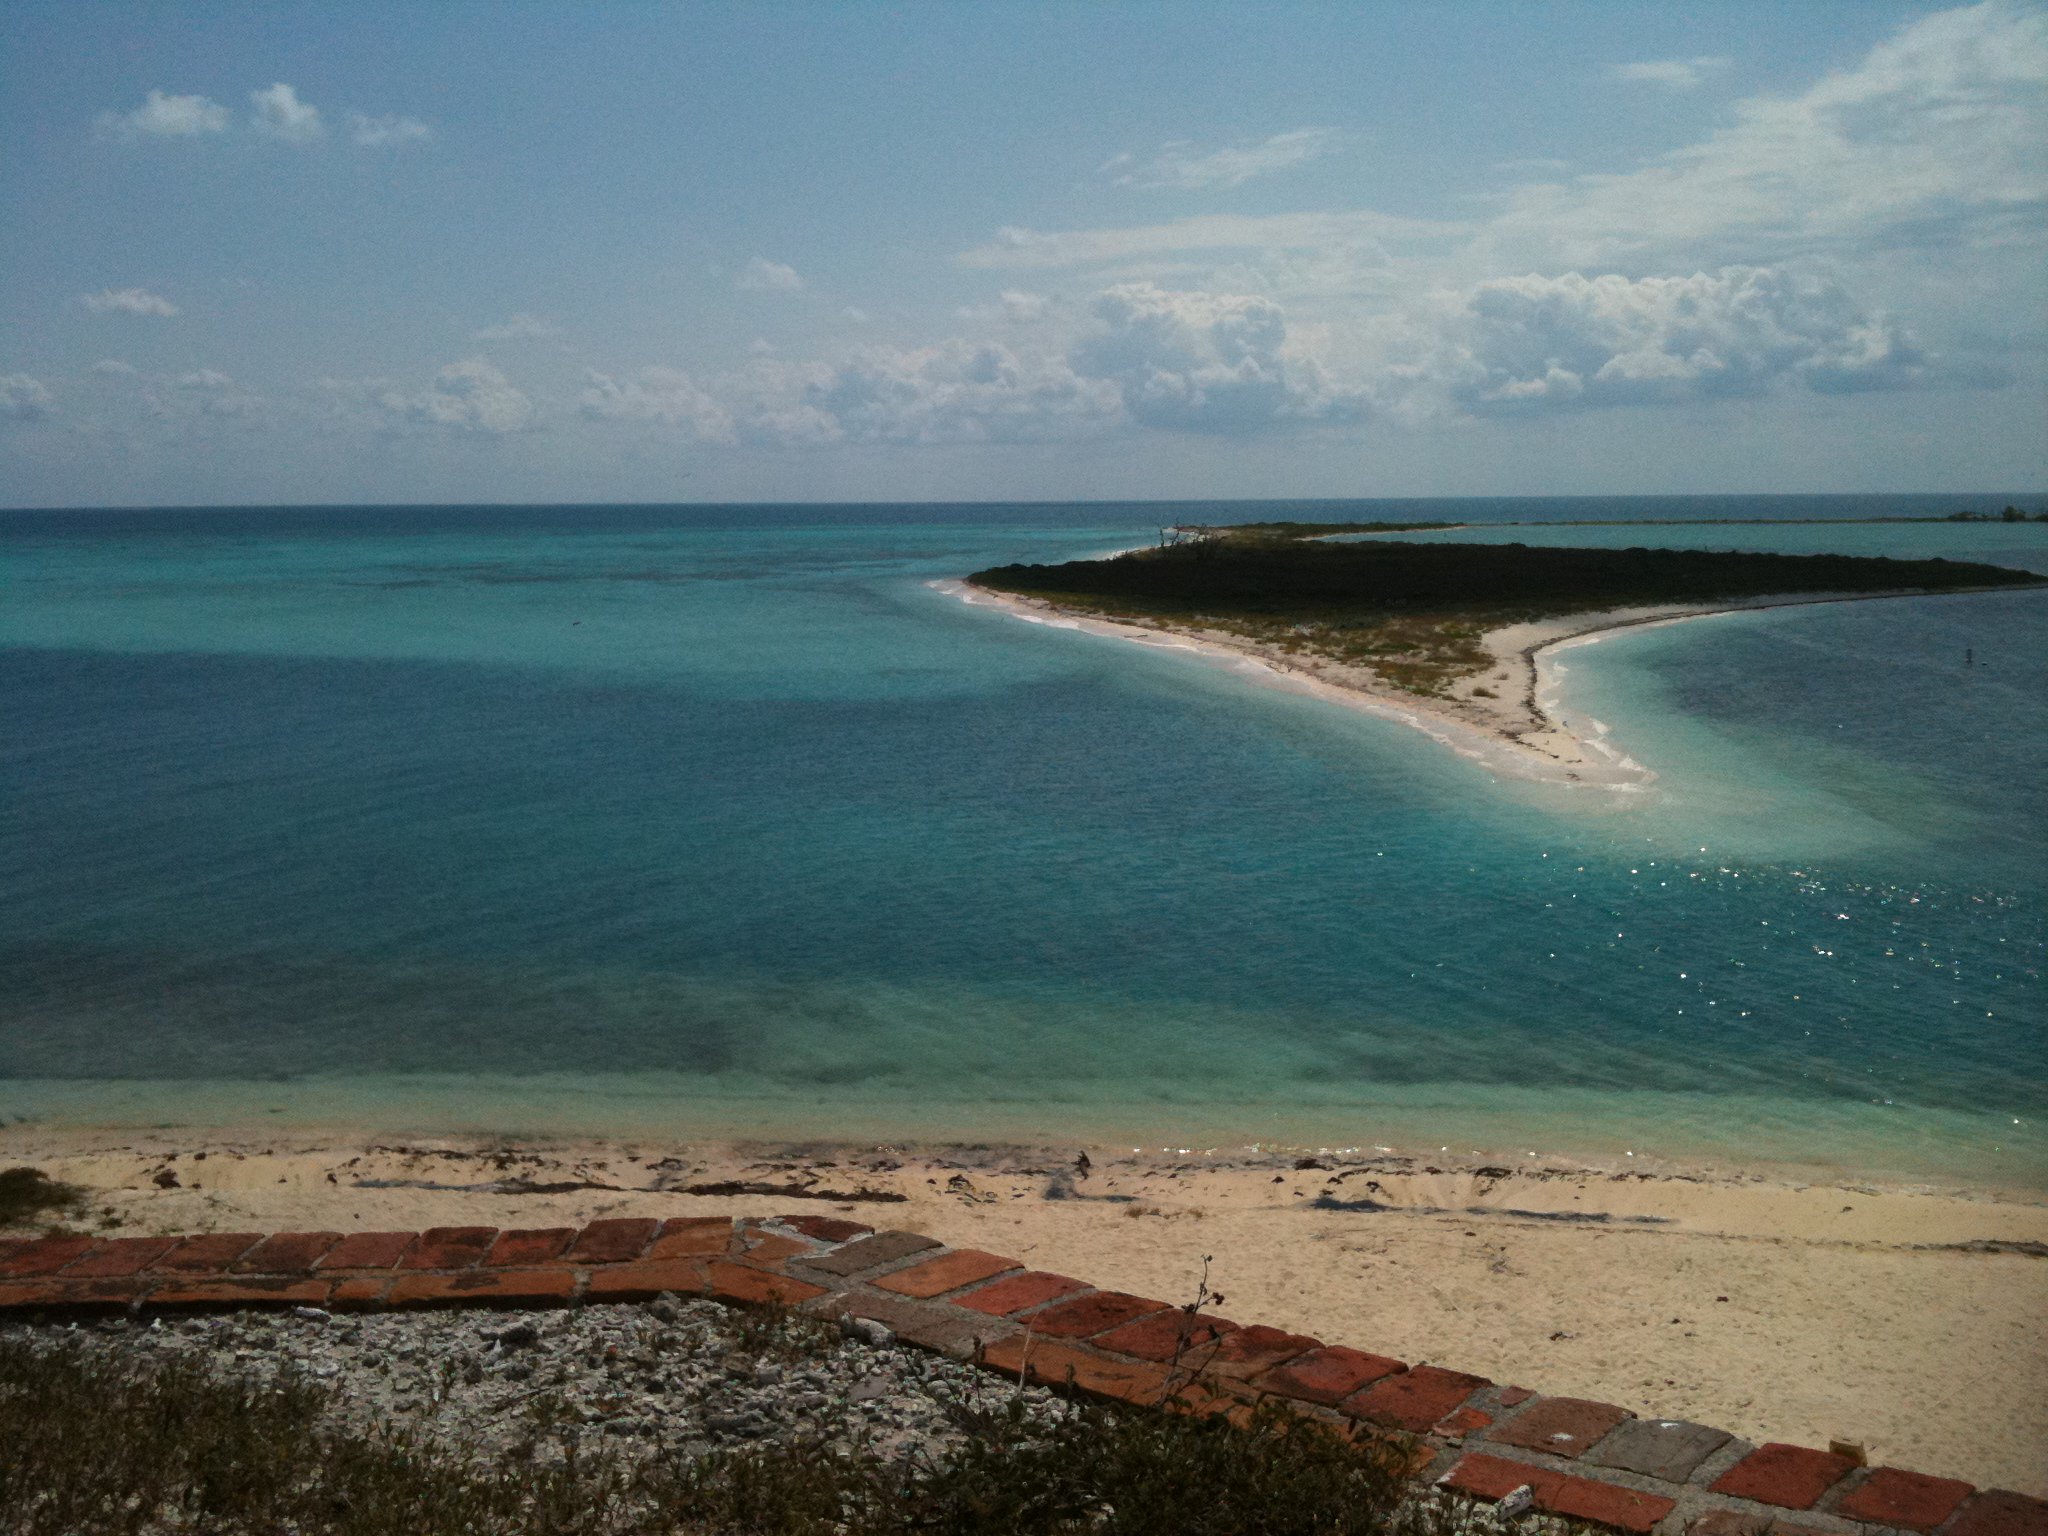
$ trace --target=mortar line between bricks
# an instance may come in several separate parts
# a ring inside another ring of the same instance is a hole
[[[924,1236],[801,1215],[729,1219],[722,1247],[649,1259],[671,1223],[660,1220],[631,1255],[571,1258],[594,1228],[621,1237],[625,1228],[586,1222],[560,1256],[523,1265],[487,1266],[482,1261],[508,1229],[451,1227],[378,1235],[390,1256],[382,1268],[325,1270],[325,1260],[352,1240],[344,1234],[294,1270],[253,1271],[237,1268],[272,1241],[317,1239],[327,1234],[186,1234],[131,1274],[99,1277],[66,1274],[108,1249],[91,1239],[33,1239],[0,1244],[0,1316],[72,1311],[176,1312],[288,1305],[314,1292],[335,1310],[382,1310],[396,1306],[514,1305],[547,1309],[593,1304],[593,1281],[601,1273],[672,1264],[696,1281],[690,1288],[730,1306],[767,1296],[779,1280],[815,1293],[795,1303],[819,1316],[857,1307],[898,1319],[901,1344],[951,1353],[971,1341],[973,1363],[1003,1378],[1023,1372],[1054,1387],[1068,1374],[1085,1394],[1149,1407],[1170,1392],[1200,1391],[1209,1403],[1281,1403],[1292,1413],[1414,1450],[1409,1473],[1479,1500],[1498,1499],[1521,1477],[1543,1511],[1650,1536],[1738,1536],[1737,1529],[1803,1528],[1823,1536],[2048,1536],[2048,1501],[1850,1461],[1781,1443],[1756,1446],[1732,1436],[1667,1478],[1628,1466],[1584,1459],[1631,1426],[1660,1423],[1714,1436],[1721,1432],[1636,1416],[1613,1406],[1538,1394],[1503,1402],[1510,1389],[1441,1367],[1404,1364],[1323,1343],[1236,1374],[1211,1370],[1221,1349],[1179,1364],[1121,1353],[1093,1340],[1180,1308],[1133,1295],[1147,1310],[1119,1316],[1126,1303],[1103,1303],[1095,1331],[1067,1337],[1031,1332],[1032,1320],[1058,1309],[1125,1293],[1084,1283],[1000,1316],[962,1304],[984,1291],[1038,1272],[1021,1265],[923,1298],[879,1289],[876,1282],[959,1251]],[[1332,1404],[1309,1396],[1305,1380],[1266,1386],[1263,1379],[1315,1355],[1353,1373]],[[1579,1440],[1571,1455],[1492,1438],[1540,1412]],[[923,1245],[844,1274],[814,1264],[862,1243],[897,1247],[909,1240]],[[744,1248],[751,1234],[765,1230],[769,1241],[809,1246],[759,1257]],[[208,1255],[203,1270],[159,1267],[188,1246]],[[720,1264],[760,1278],[732,1290],[711,1271]],[[450,1262],[404,1267],[406,1258],[425,1257],[429,1233]],[[1844,1513],[1868,1489],[1862,1518]],[[482,1282],[493,1277],[514,1289],[493,1291]],[[42,1256],[55,1260],[48,1272],[34,1272]]]

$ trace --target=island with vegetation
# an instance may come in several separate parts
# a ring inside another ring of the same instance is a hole
[[[1455,524],[1260,524],[1162,529],[1160,544],[1099,559],[993,567],[967,577],[966,595],[1036,617],[1224,654],[1258,663],[1271,675],[1429,728],[1449,742],[1523,775],[1613,784],[1639,783],[1650,775],[1603,743],[1564,728],[1546,709],[1543,653],[1562,642],[1615,628],[1750,607],[2044,585],[2035,573],[1970,562],[1655,548],[1610,549],[1404,541],[1388,535]],[[1332,535],[1375,536],[1333,543]]]

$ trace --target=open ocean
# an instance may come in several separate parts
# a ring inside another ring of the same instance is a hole
[[[340,1124],[410,1130],[1367,1146],[1810,1164],[1868,1174],[2047,1188],[2048,590],[1784,609],[1627,632],[1564,653],[1564,700],[1660,776],[1647,795],[1501,782],[1410,728],[1244,681],[1215,664],[976,610],[926,584],[998,562],[1073,558],[1143,541],[1179,520],[1856,517],[2040,506],[2039,496],[1926,496],[967,506],[266,509],[0,514],[0,1119],[129,1124]],[[1446,537],[1939,555],[2048,569],[2048,524],[1499,530]]]

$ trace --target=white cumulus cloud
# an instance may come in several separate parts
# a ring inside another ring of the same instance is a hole
[[[228,109],[202,95],[176,95],[153,89],[148,91],[142,105],[126,113],[103,112],[95,121],[95,133],[103,139],[130,140],[147,137],[187,138],[225,132],[231,119]]]
[[[1101,167],[1117,184],[1146,189],[1202,190],[1235,187],[1255,178],[1281,171],[1330,153],[1341,146],[1342,135],[1332,128],[1308,127],[1277,134],[1258,142],[1204,151],[1187,141],[1172,141],[1142,160],[1129,154],[1119,155]]]
[[[39,380],[25,373],[0,374],[0,419],[23,421],[41,420],[49,414],[53,403],[51,394]]]
[[[724,443],[736,440],[735,426],[725,407],[684,372],[671,368],[652,365],[622,379],[591,369],[578,403],[583,416],[596,420],[660,423],[665,426],[686,428],[699,440]]]
[[[1452,393],[1474,412],[1660,403],[1723,396],[1755,395],[1792,387],[1839,393],[1911,387],[1926,381],[1931,367],[1909,333],[1883,314],[1864,309],[1831,277],[1752,267],[1729,267],[1716,273],[1634,279],[1613,275],[1526,276],[1488,280],[1471,293],[1461,319],[1467,351]]]
[[[109,289],[81,296],[81,302],[94,313],[124,313],[147,316],[172,317],[180,313],[179,307],[162,296],[138,287],[122,289]]]
[[[295,89],[289,84],[279,82],[249,94],[253,109],[249,123],[257,132],[288,143],[306,144],[320,139],[326,131],[317,108],[299,98]]]
[[[397,114],[388,114],[375,117],[352,111],[349,115],[351,140],[356,144],[365,147],[389,147],[422,141],[432,137],[432,127],[420,118]]]
[[[151,379],[144,388],[144,398],[153,415],[170,420],[189,420],[197,417],[235,419],[253,417],[264,409],[264,401],[223,371],[207,368]]]
[[[485,358],[472,358],[441,367],[429,388],[411,391],[385,380],[320,380],[315,388],[335,407],[343,408],[342,422],[361,425],[360,411],[369,411],[375,424],[434,428],[454,434],[494,437],[521,432],[533,426],[537,412],[531,399]]]
[[[793,267],[756,256],[748,261],[735,280],[735,286],[742,291],[759,292],[784,292],[801,290],[805,285],[801,276]]]

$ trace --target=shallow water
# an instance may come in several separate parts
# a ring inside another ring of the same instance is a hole
[[[1646,796],[1499,782],[1411,729],[1266,688],[1196,660],[972,610],[925,583],[1003,560],[1070,558],[1149,538],[1161,521],[1301,515],[1260,507],[703,509],[0,515],[0,961],[0,1114],[67,1120],[361,1122],[385,1127],[1396,1145],[1815,1163],[1870,1172],[2048,1186],[2041,995],[2048,595],[2016,593],[1776,610],[1622,633],[1565,654],[1565,698],[1660,775]],[[1999,559],[2048,570],[2048,530],[1972,525],[1708,529],[1718,543]],[[1315,517],[1758,515],[1742,503],[1319,504]],[[1693,543],[1696,530],[1571,528],[1493,537]],[[1805,499],[1763,515],[1948,510],[1954,505]]]

